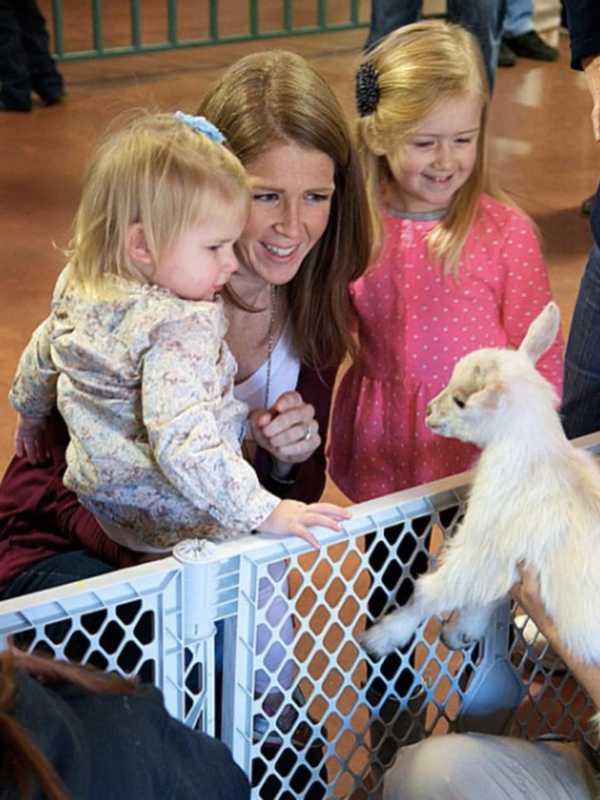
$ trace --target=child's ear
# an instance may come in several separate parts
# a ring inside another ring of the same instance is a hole
[[[388,155],[388,150],[386,146],[379,141],[380,140],[374,138],[372,143],[369,144],[369,148],[371,152],[379,158],[384,158]]]
[[[377,157],[382,157],[386,155],[386,149],[378,136],[373,132],[368,130],[364,132],[365,137],[365,141],[369,150]]]
[[[370,150],[375,156],[380,157],[385,157],[387,153],[386,149],[383,145],[378,142],[376,142],[369,146]]]
[[[135,264],[142,267],[152,267],[153,263],[152,257],[148,248],[143,227],[140,223],[134,223],[129,226],[127,236],[127,253],[130,260]]]

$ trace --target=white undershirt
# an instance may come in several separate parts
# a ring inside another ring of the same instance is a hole
[[[271,354],[271,370],[268,405],[272,406],[282,393],[296,389],[300,370],[300,360],[294,353],[289,327],[286,325]],[[267,362],[264,362],[259,369],[242,382],[235,385],[234,390],[235,397],[248,405],[249,411],[265,408],[265,393],[267,377]]]

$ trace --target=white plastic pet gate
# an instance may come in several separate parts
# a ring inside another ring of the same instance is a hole
[[[410,596],[414,582],[465,510],[466,474],[353,507],[353,517],[341,533],[320,531],[321,551],[311,551],[299,540],[271,541],[256,537],[222,545],[182,543],[171,558],[0,603],[0,638],[13,637],[19,646],[141,677],[160,687],[171,714],[226,741],[238,762],[252,778],[254,799],[279,800],[374,797],[399,745],[450,730],[486,730],[530,737],[552,731],[567,735],[583,734],[592,709],[589,699],[552,655],[525,638],[522,625],[511,625],[508,606],[497,614],[484,640],[466,652],[450,652],[437,640],[438,622],[429,621],[406,649],[377,662],[367,658],[355,639],[370,621]],[[600,434],[581,441],[600,448]]]

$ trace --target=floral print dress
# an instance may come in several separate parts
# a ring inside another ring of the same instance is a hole
[[[70,431],[65,484],[76,492],[81,503],[94,513],[105,529],[122,531],[121,543],[142,550],[164,549],[189,536],[229,539],[256,528],[281,501],[261,487],[253,468],[243,459],[240,446],[248,408],[233,397],[233,382],[237,365],[224,340],[226,325],[221,298],[213,302],[182,300],[167,290],[112,276],[110,296],[92,299],[71,285],[68,266],[57,281],[50,316],[38,327],[21,358],[9,398],[14,408],[23,415],[47,417],[56,403]]]

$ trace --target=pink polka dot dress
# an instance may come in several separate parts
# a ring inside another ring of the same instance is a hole
[[[434,435],[425,425],[426,404],[446,386],[456,362],[467,353],[483,347],[518,347],[530,323],[551,298],[548,274],[532,224],[523,213],[485,195],[481,197],[478,215],[462,251],[458,284],[428,257],[426,238],[438,220],[402,216],[390,210],[384,214],[385,244],[379,260],[367,274],[349,287],[357,315],[361,362],[348,370],[337,392],[332,420],[329,459],[330,474],[342,491],[356,503],[470,469],[479,451],[472,445]],[[563,342],[561,336],[537,364],[540,371],[555,387],[560,395],[562,390]]]

